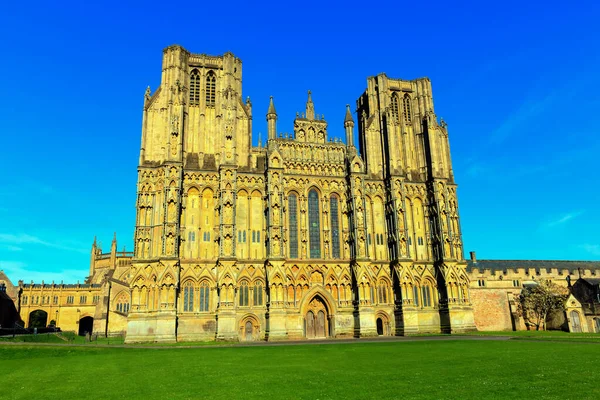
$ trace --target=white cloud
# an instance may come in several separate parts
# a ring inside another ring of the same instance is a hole
[[[38,237],[27,234],[12,234],[0,233],[0,245],[8,246],[12,246],[16,249],[20,246],[30,244],[43,246],[57,249],[62,250],[75,252],[82,253],[87,253],[87,250],[83,248],[69,246],[61,243],[52,242],[44,240]]]
[[[73,284],[78,282],[83,283],[89,271],[85,270],[73,270],[69,269],[61,270],[49,270],[49,268],[44,268],[42,269],[28,266],[27,264],[17,261],[6,261],[0,260],[0,271],[2,269],[15,286],[19,280],[23,280],[26,284],[33,280],[36,283],[41,283],[42,279],[46,283],[51,283],[53,280],[56,284],[63,282]]]
[[[559,218],[552,221],[546,224],[547,227],[552,227],[560,225],[562,225],[575,218],[583,214],[585,212],[581,211],[574,211],[569,213],[565,214]]]

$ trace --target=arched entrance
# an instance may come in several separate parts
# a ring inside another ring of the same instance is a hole
[[[390,322],[389,318],[385,312],[381,311],[380,311],[375,314],[376,320],[376,327],[377,335],[381,336],[385,336],[390,335]]]
[[[581,332],[581,326],[580,322],[579,313],[576,311],[571,311],[570,315],[571,323],[571,332]]]
[[[85,336],[87,332],[88,333],[91,334],[93,330],[93,317],[89,316],[88,316],[81,318],[79,322],[79,333],[78,331],[79,336]]]
[[[244,341],[254,341],[259,339],[260,335],[260,324],[257,318],[253,315],[249,315],[244,318],[240,321],[239,330],[239,340]]]
[[[29,316],[29,320],[28,325],[29,328],[42,328],[46,327],[48,315],[46,311],[42,310],[36,310],[32,312],[31,312]]]
[[[377,334],[381,336],[384,335],[384,329],[383,322],[381,318],[377,318],[376,322],[377,330]]]
[[[323,299],[317,295],[312,299],[308,305],[305,317],[305,335],[307,339],[325,338],[329,336],[329,319],[327,307]]]

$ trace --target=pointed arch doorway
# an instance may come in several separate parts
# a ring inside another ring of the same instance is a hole
[[[312,299],[308,305],[305,317],[305,335],[307,339],[321,339],[329,336],[329,315],[327,307],[325,303],[321,297],[317,295]]]

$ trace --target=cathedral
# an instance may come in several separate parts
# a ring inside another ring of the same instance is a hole
[[[344,117],[345,143],[328,138],[328,124],[308,93],[305,110],[295,116],[293,134],[277,133],[278,114],[272,97],[267,111],[268,141],[252,146],[252,103],[242,96],[242,62],[231,53],[215,56],[191,53],[179,46],[170,46],[163,51],[161,84],[153,93],[148,87],[144,97],[133,253],[117,251],[116,236],[107,254],[93,241],[89,276],[84,284],[13,284],[0,272],[0,277],[27,326],[33,326],[32,315],[41,312],[64,330],[110,334],[123,331],[126,342],[227,340],[242,341],[358,337],[514,329],[525,328],[515,313],[513,297],[527,280],[546,279],[561,281],[576,270],[590,277],[600,270],[600,263],[528,262],[527,268],[519,268],[519,261],[477,262],[473,252],[470,262],[464,259],[457,195],[451,160],[447,125],[435,116],[430,79],[400,80],[381,74],[367,78],[366,90],[356,100],[356,121],[348,105]],[[580,329],[600,329],[599,318],[592,316]],[[354,128],[358,129],[358,143],[354,144]],[[585,320],[584,308],[575,310]]]
[[[317,113],[309,91],[304,113],[296,115],[293,135],[277,135],[278,114],[272,97],[267,113],[268,137],[265,147],[252,147],[252,104],[242,97],[242,62],[231,53],[215,56],[190,53],[178,45],[164,49],[161,86],[153,93],[146,91],[138,175],[135,249],[128,277],[132,305],[127,316],[127,342],[213,339],[274,340],[475,330],[462,247],[455,185],[445,124],[437,121],[433,107],[431,84],[427,78],[410,81],[389,78],[383,74],[367,79],[367,90],[357,99],[358,150],[353,141],[355,121],[348,105],[344,122],[346,142],[328,140],[327,121]]]

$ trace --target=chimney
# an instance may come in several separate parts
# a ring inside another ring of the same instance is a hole
[[[476,253],[475,251],[471,251],[470,254],[470,258],[472,262],[472,263],[476,264],[477,262],[476,257]]]

